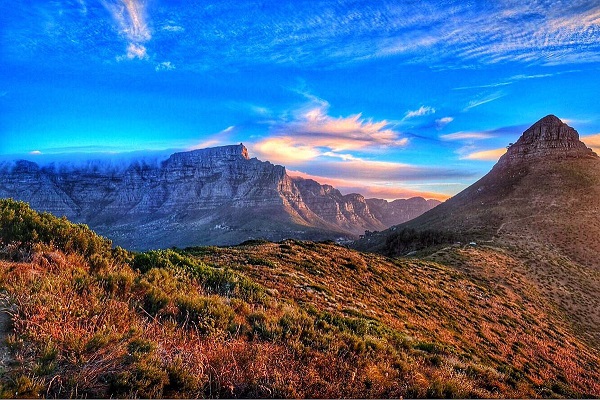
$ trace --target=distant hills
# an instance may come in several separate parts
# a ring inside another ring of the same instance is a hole
[[[554,115],[547,115],[524,132],[517,142],[511,145],[488,174],[460,193],[419,217],[357,242],[354,248],[382,252],[389,255],[400,255],[428,246],[420,241],[439,239],[436,243],[470,243],[507,248],[516,256],[525,261],[523,272],[534,285],[541,287],[586,335],[590,335],[593,342],[600,343],[600,168],[600,158],[580,141],[578,133]]]
[[[360,194],[343,195],[335,188],[306,179],[288,176],[284,167],[249,157],[246,147],[241,144],[176,153],[161,163],[134,161],[120,168],[99,161],[75,166],[66,162],[42,166],[30,161],[21,160],[0,164],[0,197],[26,201],[36,210],[50,212],[88,225],[117,244],[130,249],[164,248],[174,246],[182,247],[202,244],[221,245],[235,244],[252,239],[281,240],[287,238],[318,240],[353,239],[366,230],[378,231],[413,218],[437,205],[439,201],[414,198],[389,202],[381,199],[366,199]]]

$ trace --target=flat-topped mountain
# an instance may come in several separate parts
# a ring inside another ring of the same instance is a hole
[[[284,167],[249,157],[246,147],[240,144],[176,153],[161,163],[135,161],[117,167],[99,162],[90,162],[76,166],[65,163],[55,163],[44,166],[25,160],[0,164],[0,197],[10,197],[30,203],[33,208],[87,224],[119,245],[133,249],[210,244],[235,244],[250,239],[280,240],[290,238],[322,240],[355,237],[367,230],[381,230],[419,215],[440,202],[416,198],[391,202],[375,199],[366,199],[358,194],[343,195],[335,188],[312,181],[288,176]]]

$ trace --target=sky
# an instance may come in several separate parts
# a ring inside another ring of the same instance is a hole
[[[244,142],[251,156],[286,166],[288,173],[331,184],[345,193],[358,192],[368,197],[391,199],[415,196],[444,199],[459,192],[489,171],[510,142],[515,142],[523,131],[545,115],[554,114],[576,129],[587,146],[600,151],[600,4],[595,0],[395,1],[306,1],[48,0],[0,2],[0,158],[40,160],[84,156],[89,158],[164,153]]]

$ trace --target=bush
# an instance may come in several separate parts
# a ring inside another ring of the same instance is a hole
[[[181,296],[176,299],[175,303],[179,309],[179,322],[186,324],[191,324],[197,328],[200,333],[205,334],[212,334],[229,330],[236,314],[228,305],[224,304],[221,298],[217,297],[204,297],[192,295],[186,296]]]
[[[390,234],[386,240],[384,251],[385,255],[392,256],[403,255],[413,251],[421,250],[426,248],[432,246],[455,242],[460,240],[460,236],[456,233],[431,230],[418,231],[411,228],[404,228]]]
[[[58,249],[66,253],[79,253],[95,265],[102,266],[112,258],[111,249],[112,245],[111,241],[98,235],[83,224],[73,224],[64,217],[58,218],[49,213],[39,213],[31,209],[25,202],[15,201],[11,199],[0,199],[0,245],[4,250],[11,249],[19,249],[12,254],[20,254],[33,250],[36,245],[53,249]]]

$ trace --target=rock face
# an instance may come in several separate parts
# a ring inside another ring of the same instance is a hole
[[[439,203],[418,198],[388,202],[384,200],[369,199],[357,194],[343,195],[335,188],[312,181],[288,176],[284,167],[250,158],[246,148],[241,144],[173,154],[159,165],[137,160],[127,165],[117,167],[98,162],[92,162],[76,167],[66,164],[52,164],[42,167],[33,162],[21,160],[13,163],[0,164],[0,197],[10,197],[30,203],[34,209],[48,212],[87,224],[119,245],[133,249],[212,244],[235,244],[250,239],[280,240],[286,238],[312,239],[319,240],[355,237],[366,230],[379,230],[417,216]]]
[[[502,167],[524,162],[536,161],[542,159],[547,160],[553,158],[571,158],[595,156],[591,149],[587,148],[585,144],[579,140],[579,136],[577,131],[563,122],[554,115],[548,115],[537,122],[524,132],[517,142],[511,145],[508,149],[505,155],[500,158],[498,165]]]

